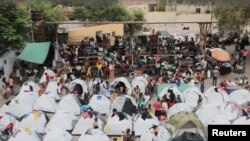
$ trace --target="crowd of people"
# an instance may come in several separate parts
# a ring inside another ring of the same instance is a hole
[[[64,85],[78,78],[80,78],[89,82],[94,79],[101,78],[101,83],[94,84],[88,93],[84,94],[84,100],[80,99],[82,91],[83,90],[75,89],[71,92],[78,97],[83,109],[84,116],[92,116],[96,114],[90,107],[86,108],[92,95],[100,93],[100,87],[104,88],[109,92],[110,96],[107,97],[114,101],[119,95],[127,94],[128,89],[122,84],[115,87],[109,83],[109,80],[117,76],[125,76],[131,78],[135,76],[141,76],[146,73],[150,76],[144,95],[138,85],[132,89],[132,97],[134,97],[138,105],[137,110],[144,117],[149,117],[153,113],[160,120],[165,120],[167,116],[167,112],[174,104],[182,102],[180,97],[175,95],[170,89],[170,96],[159,99],[159,97],[152,105],[150,102],[154,97],[155,89],[158,84],[171,83],[175,83],[177,87],[184,83],[188,84],[191,83],[200,85],[201,92],[205,91],[204,79],[209,78],[213,79],[212,85],[217,86],[218,77],[220,76],[220,67],[221,63],[212,61],[209,60],[206,55],[202,54],[199,44],[195,43],[194,39],[183,41],[164,38],[156,41],[149,39],[147,43],[144,45],[140,39],[136,40],[132,51],[129,47],[119,45],[121,41],[117,39],[113,47],[102,46],[102,43],[94,43],[94,39],[88,42],[84,41],[79,45],[71,47],[64,42],[59,48],[59,57],[55,60],[54,60],[51,68],[56,74],[56,78],[52,78],[46,73],[46,82],[40,85],[39,93],[40,97],[44,92],[49,83],[50,79],[56,79],[57,85],[57,93],[62,96],[67,94],[70,90]],[[4,98],[8,99],[10,95],[14,95],[14,83],[20,85],[27,80],[29,80],[29,76],[35,75],[36,81],[40,78],[45,67],[39,67],[32,70],[26,63],[20,62],[14,65],[14,69],[8,80],[4,78],[2,79],[4,92]],[[244,68],[248,54],[248,52],[243,45],[237,39],[235,42],[235,51],[233,55],[233,69],[235,72],[244,71]],[[81,61],[80,56],[86,56],[93,52],[97,52],[103,47],[102,56],[96,61],[91,62]],[[131,132],[129,129],[125,132],[124,141],[134,141],[135,137],[134,131]],[[247,78],[241,78],[239,85],[249,89]],[[94,119],[93,128],[98,128],[98,119]],[[114,109],[113,111],[113,115],[118,114],[120,118],[125,118]],[[158,52],[165,49],[167,52],[163,55]],[[155,136],[157,136],[157,127],[153,127]],[[2,77],[4,67],[0,70],[0,74]],[[209,45],[216,44],[214,39]],[[90,47],[92,48],[89,53],[86,49]],[[198,105],[202,100],[201,96],[198,101]],[[224,83],[219,85],[226,88]]]

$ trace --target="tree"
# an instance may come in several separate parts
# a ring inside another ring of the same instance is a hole
[[[28,18],[28,12],[23,9],[18,8],[15,2],[11,2],[8,0],[2,0],[0,4],[0,45],[1,49],[5,48],[9,48],[9,47],[18,49],[24,47],[24,43],[27,38],[27,35],[28,27],[30,24],[30,22]]]
[[[133,19],[133,17],[126,8],[120,5],[112,5],[114,6],[107,7],[102,14],[103,14],[102,17],[103,15],[103,20],[110,21],[128,21]]]
[[[91,11],[84,6],[82,6],[74,8],[74,14],[72,16],[73,19],[77,19],[83,21],[84,21],[88,19],[90,20],[93,15],[92,16]]]
[[[67,17],[65,16],[62,8],[58,6],[53,5],[53,3],[49,0],[28,0],[27,3],[27,8],[31,8],[31,10],[41,10],[43,12],[44,16],[46,19],[46,21],[60,21],[67,20]]]
[[[248,18],[247,13],[247,9],[242,7],[237,7],[229,5],[217,5],[213,10],[213,14],[216,19],[218,20],[219,24],[219,30],[222,31],[232,31],[232,29],[235,31],[240,31],[241,27],[245,25]]]

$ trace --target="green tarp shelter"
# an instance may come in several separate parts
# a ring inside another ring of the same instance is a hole
[[[49,50],[50,46],[50,42],[40,42],[38,43],[26,43],[26,46],[22,52],[17,58],[17,59],[37,64],[43,64],[45,60],[47,57]]]

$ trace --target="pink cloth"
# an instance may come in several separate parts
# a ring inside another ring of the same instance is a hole
[[[157,101],[157,102],[154,103],[155,110],[161,110],[161,103]]]

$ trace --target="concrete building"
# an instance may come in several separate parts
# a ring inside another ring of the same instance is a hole
[[[177,12],[179,14],[185,13],[185,14],[189,13],[194,14],[207,14],[211,13],[213,5],[211,4],[213,3],[201,4],[179,4],[173,3],[171,4],[166,4],[165,9],[166,12]]]
[[[129,10],[133,11],[135,10],[139,10],[139,9],[145,12],[150,12],[157,11],[159,7],[160,1],[161,0],[119,0],[119,3],[124,6],[126,6]]]

